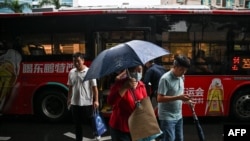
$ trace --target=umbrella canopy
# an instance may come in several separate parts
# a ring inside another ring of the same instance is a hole
[[[137,40],[133,40],[131,41],[119,44],[109,49],[107,49],[103,51],[95,58],[91,64],[84,80],[96,79],[110,74],[114,72],[120,71],[127,68],[140,65],[144,65],[146,62],[164,55],[170,54],[169,51],[168,51],[161,47],[152,43],[147,41]]]

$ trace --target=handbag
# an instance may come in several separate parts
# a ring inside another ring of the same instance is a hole
[[[157,120],[153,109],[151,101],[149,97],[147,97],[143,99],[138,102],[137,101],[134,93],[132,92],[134,100],[135,100],[136,106],[134,110],[130,116],[128,120],[129,128],[132,139],[132,141],[149,141],[154,139],[158,137],[162,134],[162,131],[161,131]]]
[[[104,120],[101,116],[98,109],[95,109],[93,112],[93,116],[95,127],[96,133],[99,137],[100,136],[106,132],[107,131],[107,127]]]

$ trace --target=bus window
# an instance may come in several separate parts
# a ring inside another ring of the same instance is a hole
[[[42,55],[71,54],[78,52],[86,53],[85,41],[84,34],[78,33],[63,33],[59,34],[30,34],[24,35],[22,36],[23,44],[23,49],[24,55]]]
[[[163,46],[166,49],[170,51],[171,53],[170,55],[164,56],[162,58],[163,63],[166,69],[169,70],[172,66],[174,60],[174,56],[180,54],[182,54],[186,56],[187,56],[191,61],[193,57],[192,56],[192,44],[190,43],[163,43],[162,47]]]
[[[172,65],[174,57],[174,55],[181,54],[185,55],[189,58],[192,65],[188,72],[188,74],[222,74],[223,72],[224,71],[220,68],[224,65],[226,65],[227,61],[225,60],[227,57],[225,53],[226,53],[226,45],[219,44],[213,43],[215,44],[200,43],[196,45],[195,45],[191,43],[163,43],[163,47],[171,51],[171,55],[166,56],[162,57],[162,61],[164,62],[166,69],[170,69]]]
[[[250,51],[250,48],[248,44],[244,44],[238,45],[240,44],[235,44],[234,47],[234,51]]]
[[[46,55],[46,53],[43,46],[35,45],[29,45],[28,49],[30,53],[30,55]]]
[[[78,33],[63,33],[59,34],[55,34],[54,39],[55,45],[54,43],[52,52],[56,54],[74,54],[72,53],[79,52],[86,53],[85,42],[85,38],[84,34]]]

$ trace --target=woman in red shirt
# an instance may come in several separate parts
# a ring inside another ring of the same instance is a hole
[[[128,71],[130,75],[130,77],[125,78],[121,80],[117,80],[111,88],[110,93],[107,99],[108,103],[109,104],[113,106],[113,108],[109,123],[112,141],[131,141],[131,136],[129,131],[128,120],[129,117],[135,108],[136,107],[135,102],[135,100],[140,100],[147,97],[146,89],[144,84],[141,80],[142,76],[142,71],[141,66],[137,66],[137,67],[128,68]],[[134,93],[135,99],[133,96]]]

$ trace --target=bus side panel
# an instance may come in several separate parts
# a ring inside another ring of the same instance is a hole
[[[19,76],[13,88],[7,101],[6,102],[4,109],[4,114],[33,114],[33,98],[36,93],[35,93],[40,87],[45,85],[49,82],[56,82],[61,83],[65,85],[67,84],[67,78],[69,70],[73,67],[73,66],[72,62],[24,62],[21,64]]]
[[[205,75],[201,76],[197,75],[186,75],[185,78],[185,94],[189,94],[192,96],[193,100],[196,104],[195,109],[198,116],[227,116],[229,113],[230,103],[230,99],[232,95],[235,90],[235,86],[239,85],[244,82],[242,81],[235,81],[232,76],[215,76]],[[192,116],[192,113],[187,103],[183,104],[183,115],[186,116]]]

